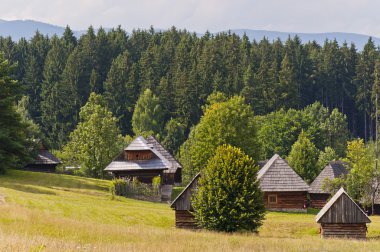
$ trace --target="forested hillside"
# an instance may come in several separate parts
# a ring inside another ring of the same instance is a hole
[[[61,148],[68,140],[69,133],[75,129],[79,119],[79,111],[86,103],[91,92],[101,94],[108,108],[118,120],[118,125],[122,134],[135,135],[147,123],[152,123],[149,127],[172,151],[177,152],[179,147],[186,139],[191,127],[199,122],[208,96],[215,91],[220,91],[228,97],[240,94],[251,107],[255,115],[264,115],[283,109],[283,113],[291,108],[300,110],[317,101],[330,110],[336,108],[347,116],[348,128],[352,136],[359,136],[369,141],[374,135],[374,99],[375,85],[379,80],[380,64],[376,64],[379,57],[379,50],[370,39],[362,52],[358,52],[353,44],[340,46],[336,41],[327,41],[322,45],[312,42],[305,44],[297,37],[283,41],[249,41],[248,37],[226,33],[214,35],[207,33],[201,38],[184,30],[173,29],[163,32],[154,32],[153,28],[149,30],[136,30],[129,34],[119,27],[107,32],[100,28],[96,34],[92,27],[77,40],[70,28],[66,28],[63,37],[46,37],[37,32],[30,41],[23,39],[13,42],[11,38],[0,38],[0,50],[11,63],[18,63],[13,77],[19,81],[28,100],[25,104],[30,116],[40,127],[51,147],[57,149]],[[143,112],[146,107],[152,108],[152,113],[147,115],[150,120],[142,118],[133,121],[140,126],[133,128],[132,119],[135,109]],[[144,99],[139,99],[139,106],[134,106],[142,93]]]

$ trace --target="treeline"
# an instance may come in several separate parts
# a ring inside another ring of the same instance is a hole
[[[376,64],[379,58],[379,50],[370,38],[363,51],[358,52],[353,44],[344,44],[340,46],[336,41],[326,41],[323,46],[314,42],[302,43],[298,37],[290,38],[286,41],[249,41],[247,36],[240,37],[230,33],[214,35],[207,33],[201,37],[183,30],[172,29],[162,32],[155,32],[153,28],[149,30],[136,30],[129,34],[119,27],[108,32],[101,28],[96,31],[91,27],[78,40],[73,34],[68,26],[62,37],[53,36],[49,38],[37,32],[30,41],[23,39],[17,42],[9,38],[0,38],[0,50],[11,63],[18,63],[13,77],[21,83],[24,93],[28,98],[25,105],[31,118],[39,125],[52,148],[59,149],[68,141],[69,133],[73,131],[78,123],[80,109],[86,103],[91,92],[103,95],[107,107],[118,120],[118,126],[123,134],[138,134],[147,122],[146,118],[136,119],[133,126],[132,119],[135,109],[143,110],[145,105],[153,106],[154,130],[172,151],[177,152],[180,146],[186,139],[191,127],[198,123],[208,96],[217,91],[224,93],[228,98],[237,95],[243,96],[256,115],[265,115],[281,109],[287,110],[293,108],[299,110],[317,101],[330,110],[336,108],[346,116],[351,134],[369,140],[374,136],[374,94],[380,68],[380,64]],[[136,103],[141,94],[148,89],[152,92],[147,94],[139,109]]]

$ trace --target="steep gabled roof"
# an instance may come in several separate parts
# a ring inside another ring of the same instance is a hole
[[[322,186],[324,182],[324,180],[329,179],[334,180],[332,179],[337,178],[343,175],[345,176],[348,172],[344,165],[344,163],[340,161],[332,161],[326,166],[312,183],[310,187],[309,193],[329,193],[329,192],[322,189]]]
[[[40,165],[41,164],[56,164],[56,165],[61,163],[61,161],[51,153],[47,150],[46,149],[43,149],[39,150],[36,158],[34,162],[34,164]]]
[[[171,204],[170,206],[171,208],[175,208],[175,205],[178,200],[182,200],[181,199],[190,188],[192,188],[194,183],[199,179],[200,175],[200,173],[199,173],[194,176],[194,177],[190,182],[183,190],[174,200]]]
[[[105,171],[121,171],[144,170],[163,170],[167,171],[172,172],[173,168],[173,162],[169,161],[163,154],[167,155],[155,147],[151,139],[151,143],[147,141],[144,137],[138,136],[105,168]],[[126,151],[140,151],[142,150],[150,150],[153,154],[154,158],[147,160],[125,160]],[[164,148],[155,140],[158,145],[162,148]],[[175,173],[176,169],[175,167],[174,171]]]
[[[141,136],[139,136],[135,138],[124,150],[130,151],[137,150],[149,150],[153,149],[149,146],[147,141]]]
[[[370,223],[371,221],[366,214],[355,202],[344,190],[342,187],[329,201],[321,210],[316,217],[316,221],[319,223]]]
[[[158,151],[167,161],[171,163],[171,165],[169,169],[170,172],[175,172],[177,168],[182,168],[182,165],[165,149],[153,136],[149,136],[146,140],[149,145],[154,147],[153,148],[153,149]]]
[[[288,163],[277,154],[276,154],[259,170],[257,178],[260,180],[260,187],[262,191],[267,192],[274,191],[272,192],[287,191],[308,191],[309,187],[306,183],[288,164]]]

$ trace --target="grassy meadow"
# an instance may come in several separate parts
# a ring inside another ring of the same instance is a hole
[[[5,196],[6,203],[0,206],[0,251],[159,251],[380,251],[380,216],[371,217],[372,222],[369,226],[368,241],[363,241],[330,239],[326,240],[321,239],[318,234],[319,226],[314,222],[315,212],[309,214],[275,213],[267,213],[265,222],[257,235],[248,233],[228,234],[203,231],[195,231],[179,230],[174,227],[174,211],[166,204],[145,202],[118,197],[111,199],[108,189],[110,181],[105,181],[64,175],[35,173],[23,171],[9,170],[7,174],[0,176],[0,194]]]

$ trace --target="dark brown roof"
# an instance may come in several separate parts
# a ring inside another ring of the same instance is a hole
[[[370,220],[366,214],[351,198],[344,190],[342,187],[326,204],[321,210],[316,217],[316,221],[319,223],[351,223],[349,224],[358,223],[370,223]]]
[[[288,164],[288,163],[277,154],[275,154],[264,166],[264,167],[259,170],[257,178],[260,180],[260,186],[261,190],[265,192],[294,191],[308,191],[309,187],[306,183]]]
[[[269,160],[261,160],[263,161],[258,161],[258,166],[259,164],[260,169],[263,168],[268,161]]]
[[[309,193],[319,193],[323,194],[325,193],[329,193],[329,192],[322,189],[322,186],[324,182],[324,180],[329,179],[333,180],[335,178],[341,177],[342,175],[346,176],[348,172],[346,168],[344,163],[340,161],[332,161],[326,166],[312,183],[310,187]]]
[[[36,158],[34,162],[34,164],[40,165],[41,164],[56,164],[56,165],[61,163],[61,161],[51,153],[47,150],[46,149],[43,149],[39,150]]]

